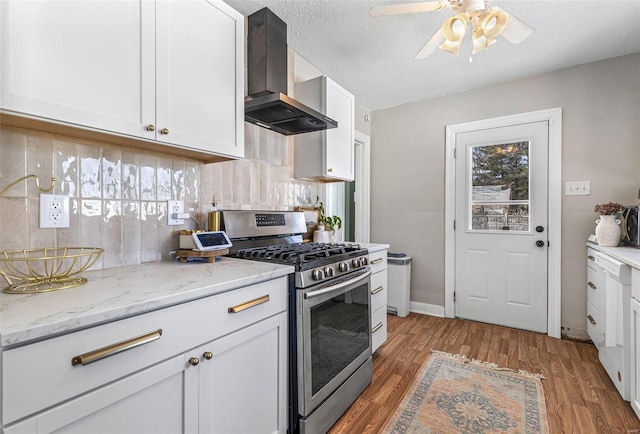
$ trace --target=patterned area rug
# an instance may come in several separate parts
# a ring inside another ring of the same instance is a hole
[[[387,434],[421,434],[454,433],[476,434],[491,433],[548,433],[546,410],[541,381],[542,375],[502,368],[492,364],[469,359],[464,356],[435,351],[418,376],[383,432]]]

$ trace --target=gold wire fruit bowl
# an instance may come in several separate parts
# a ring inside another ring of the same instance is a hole
[[[10,286],[3,289],[4,293],[20,294],[45,292],[65,289],[78,286],[87,282],[86,278],[76,275],[91,267],[103,252],[103,248],[87,247],[64,247],[60,248],[45,248],[21,250],[0,251],[0,273]]]

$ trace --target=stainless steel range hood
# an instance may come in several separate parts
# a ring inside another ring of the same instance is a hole
[[[285,135],[290,135],[329,129],[337,127],[337,122],[321,113],[287,96],[287,33],[286,24],[267,8],[263,8],[248,17],[247,65],[248,73],[248,91],[249,95],[245,101],[245,121],[249,122]]]

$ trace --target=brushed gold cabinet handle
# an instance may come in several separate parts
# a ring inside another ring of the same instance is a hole
[[[212,352],[208,352],[208,351],[204,353],[203,356],[206,360],[211,360],[213,356]]]
[[[371,332],[374,333],[378,330],[383,327],[383,323],[381,322],[379,323],[373,328]]]
[[[383,290],[385,288],[382,286],[380,286],[376,288],[371,291],[371,295],[376,294]]]
[[[199,359],[196,357],[191,357],[189,360],[189,364],[193,366],[197,366],[199,363]]]
[[[73,357],[71,361],[72,366],[81,365],[79,364],[85,365],[136,347],[156,340],[160,338],[162,334],[162,329],[155,330],[156,331],[101,348]]]
[[[371,260],[371,265],[379,263],[383,261],[385,259],[381,258],[378,258],[376,259],[372,261]]]
[[[596,322],[591,315],[588,315],[587,319],[588,317],[588,319],[591,323],[591,324],[595,325],[596,323]]]
[[[169,134],[169,130],[166,128],[164,128],[160,130],[160,134],[164,135],[168,135]]]
[[[268,294],[263,296],[247,302],[228,308],[228,313],[237,313],[242,311],[256,306],[268,302],[270,299]]]
[[[145,126],[145,130],[149,132],[151,132],[155,131],[155,126],[152,124],[148,124],[150,125]]]
[[[595,257],[591,255],[589,255],[588,258],[589,260],[594,261],[595,261]]]
[[[587,281],[587,284],[590,288],[595,289],[597,288],[596,285],[589,281],[588,283]]]

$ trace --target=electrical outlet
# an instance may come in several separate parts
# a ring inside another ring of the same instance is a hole
[[[39,223],[39,228],[69,228],[70,224],[70,211],[69,198],[68,196],[52,194],[40,194],[39,213],[40,218]]]
[[[170,225],[180,225],[184,224],[184,219],[175,218],[176,214],[184,213],[184,202],[175,200],[169,200],[167,210],[168,208],[167,215],[167,219],[168,217],[167,224]]]

